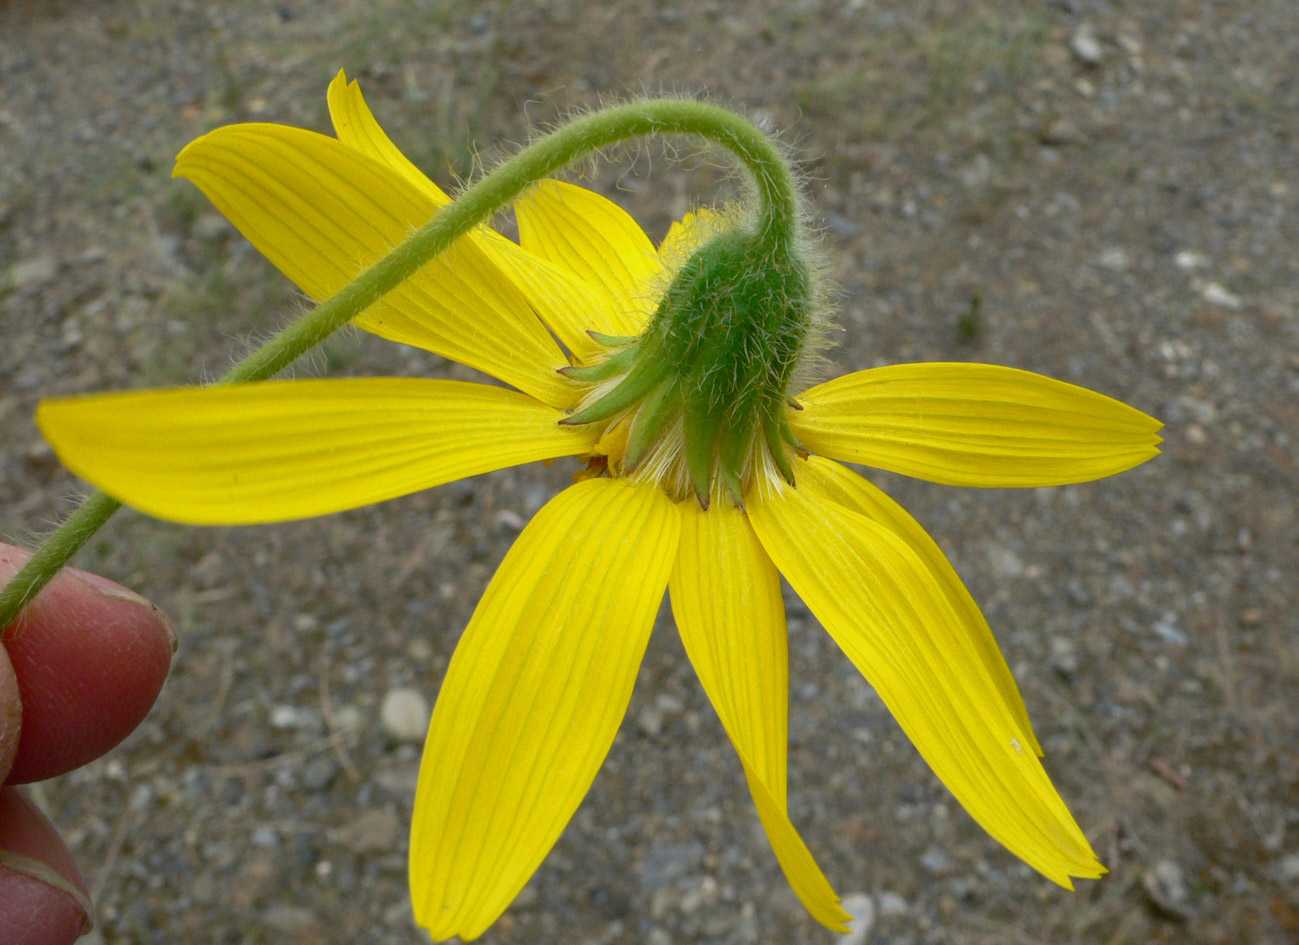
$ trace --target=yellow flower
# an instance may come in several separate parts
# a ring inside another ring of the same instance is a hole
[[[743,441],[744,459],[700,476],[682,450],[681,418],[636,425],[653,407],[653,395],[607,417],[597,407],[626,376],[606,368],[632,347],[691,250],[727,226],[721,215],[701,213],[676,226],[657,250],[625,211],[573,184],[546,182],[516,202],[520,243],[480,228],[355,319],[360,328],[468,365],[516,388],[434,379],[302,379],[220,388],[131,392],[46,402],[37,414],[41,429],[69,468],[131,506],[170,520],[212,524],[268,522],[332,513],[526,461],[574,455],[588,463],[582,478],[549,502],[520,535],[490,583],[452,659],[431,721],[415,805],[409,869],[416,917],[438,939],[481,935],[519,892],[557,840],[594,778],[622,720],[662,595],[667,589],[686,651],[740,758],[760,817],[786,878],[814,917],[841,931],[848,916],[786,814],[788,656],[779,575],[783,575],[878,693],[935,772],[978,823],[1016,855],[1060,886],[1105,872],[1046,774],[1018,689],[979,610],[934,541],[902,508],[836,459],[959,486],[1038,486],[1090,480],[1128,469],[1156,455],[1158,421],[1100,394],[1027,372],[979,364],[906,364],[853,373],[803,391],[768,428],[791,431],[805,449]],[[272,124],[222,127],[194,142],[179,155],[175,174],[193,181],[251,242],[313,299],[329,297],[431,216],[450,199],[398,152],[341,72],[328,91],[336,138]]]

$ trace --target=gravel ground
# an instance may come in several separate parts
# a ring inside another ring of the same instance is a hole
[[[844,370],[913,359],[982,360],[1033,369],[1116,396],[1168,422],[1166,455],[1114,480],[1044,491],[956,490],[872,473],[933,532],[984,607],[1024,691],[1055,780],[1112,873],[1069,894],[1047,884],[984,836],[938,784],[869,689],[792,596],[791,814],[839,891],[869,913],[855,943],[1282,943],[1299,941],[1299,645],[1297,641],[1299,305],[1299,12],[1292,0],[1108,2],[671,2],[254,2],[9,0],[0,18],[0,536],[31,543],[67,513],[82,486],[60,469],[30,420],[40,396],[205,379],[304,303],[169,167],[183,143],[219,124],[260,119],[326,129],[324,87],[340,66],[359,79],[394,139],[445,184],[567,110],[640,89],[701,90],[783,130],[800,151],[842,293],[833,359]],[[122,512],[77,560],[151,596],[174,618],[183,637],[171,679],[149,721],[104,761],[44,786],[40,794],[87,870],[103,943],[417,942],[405,889],[405,848],[423,714],[483,586],[522,524],[573,472],[560,463],[498,474],[327,519],[256,529],[190,529]],[[748,801],[741,772],[664,614],[621,734],[593,790],[554,852],[485,942],[831,942],[787,890]],[[589,171],[657,236],[674,215],[725,190],[725,175],[709,157],[642,147]],[[298,373],[469,375],[423,353],[348,334]]]

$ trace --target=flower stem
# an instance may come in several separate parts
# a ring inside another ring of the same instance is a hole
[[[535,141],[468,189],[421,228],[332,297],[324,301],[247,356],[215,383],[222,384],[267,380],[368,308],[473,228],[487,220],[530,187],[575,160],[620,141],[642,136],[695,135],[731,151],[751,174],[759,202],[759,231],[772,246],[787,247],[794,240],[798,223],[798,200],[794,177],[788,162],[767,136],[742,117],[720,107],[684,99],[656,99],[614,106],[580,117]],[[16,576],[0,592],[0,628],[5,627],[121,505],[116,500],[96,491],[42,544]]]
[[[95,491],[43,542],[14,577],[0,591],[0,638],[6,635],[14,618],[18,615],[25,604],[37,594],[122,504],[100,491]]]

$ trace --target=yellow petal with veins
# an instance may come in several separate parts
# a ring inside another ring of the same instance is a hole
[[[387,135],[374,117],[365,101],[358,82],[348,82],[344,71],[340,70],[328,88],[327,98],[331,119],[337,139],[362,153],[383,163],[398,173],[427,197],[436,209],[450,203],[451,198],[434,183],[400,151]]]
[[[966,629],[980,658],[992,677],[1006,705],[1018,721],[1023,742],[1040,757],[1042,751],[1034,733],[1022,697],[988,625],[977,605],[937,544],[910,514],[875,485],[838,463],[818,457],[812,457],[798,467],[799,486],[875,520],[904,539],[921,557],[952,608],[961,616],[960,626]]]
[[[333,138],[300,129],[268,124],[243,124],[217,129],[189,144],[178,157],[174,174],[193,181],[248,240],[313,299],[321,300],[339,291],[431,218],[438,208],[430,195],[393,168]],[[568,362],[519,290],[472,239],[462,239],[356,317],[357,326],[389,339],[422,348],[483,371],[557,407],[572,407],[575,390],[554,372]]]
[[[1105,872],[1031,748],[1024,744],[1019,724],[972,642],[972,633],[927,564],[905,539],[878,522],[807,491],[781,485],[767,485],[750,495],[749,517],[762,544],[784,576],[871,685],[936,774],[977,822],[1012,852],[1054,882],[1072,889],[1071,877],[1096,877]]]
[[[680,514],[662,492],[651,486],[624,480],[594,479],[570,487],[546,505],[520,535],[490,583],[452,658],[431,722],[416,795],[410,853],[411,888],[416,919],[436,939],[477,937],[495,920],[526,883],[561,834],[593,780],[621,723],[677,550]]]
[[[788,649],[779,575],[758,541],[742,511],[721,502],[705,513],[694,501],[680,504],[682,519],[680,549],[670,585],[672,607],[685,649],[741,760],[762,823],[788,881],[813,916],[833,930],[845,932],[850,916],[839,906],[839,899],[790,821],[786,807],[786,770],[788,715]]]
[[[485,226],[468,235],[521,290],[542,320],[579,362],[586,362],[602,350],[590,337],[588,331],[617,335],[626,327],[616,303],[607,291],[574,276],[569,270],[529,252]],[[437,208],[450,202],[450,198],[430,180],[393,144],[368,108],[357,82],[348,83],[342,70],[329,86],[329,102],[332,119],[339,139],[364,154],[388,165],[428,195]]]
[[[996,365],[936,362],[894,365],[848,374],[812,388],[797,398],[805,409],[789,412],[791,428],[810,452],[949,485],[995,487],[1056,485],[1094,480],[1135,467],[1158,454],[1160,422],[1129,406],[1096,392],[1030,372]]]
[[[161,518],[196,524],[243,524],[304,518],[371,504],[472,475],[530,461],[588,452],[596,436],[558,423],[564,414],[520,393],[486,385],[445,380],[366,378],[280,381],[241,385],[122,392],[41,402],[36,423],[63,463],[72,471],[126,504]]]
[[[634,219],[616,204],[595,192],[565,182],[547,179],[514,202],[522,247],[600,289],[613,301],[616,323],[601,331],[616,335],[637,335],[643,330],[658,301],[655,293],[665,288],[662,266],[652,243]]]

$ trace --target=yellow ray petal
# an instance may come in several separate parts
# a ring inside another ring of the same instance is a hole
[[[485,245],[496,263],[523,292],[539,316],[579,363],[588,363],[603,349],[588,335],[589,331],[610,335],[627,334],[627,322],[613,298],[602,288],[580,279],[567,270],[533,254],[497,234],[495,238],[486,240]]]
[[[794,432],[810,451],[837,459],[865,464],[944,484],[991,487],[1055,485],[1093,480],[1129,469],[1158,454],[1160,422],[1120,402],[1090,390],[1025,371],[993,365],[954,363],[899,364],[850,374],[812,388],[798,398],[806,409],[789,414]]]
[[[174,175],[191,180],[266,257],[313,299],[322,300],[338,291],[434,215],[435,203],[403,175],[335,139],[296,128],[262,123],[222,127],[192,142],[178,156]],[[415,345],[490,374],[554,406],[572,406],[573,390],[554,370],[567,362],[519,289],[503,276],[475,241],[465,238],[355,318],[357,326],[394,341]]]
[[[450,203],[450,198],[400,151],[379,125],[365,101],[358,82],[348,82],[344,70],[340,70],[328,88],[327,97],[331,120],[338,139],[358,151],[390,167],[426,196],[436,209]]]
[[[524,530],[494,576],[455,652],[433,714],[416,796],[410,855],[412,894],[417,921],[439,940],[455,935],[472,940],[491,924],[525,884],[559,836],[595,777],[623,717],[677,548],[680,515],[658,488],[622,480],[600,479],[578,483],[552,500]]]
[[[776,485],[750,496],[749,516],[760,541],[789,582],[872,686],[941,780],[978,823],[1006,847],[1052,881],[1072,889],[1071,877],[1095,877],[1105,872],[1033,752],[1022,743],[1019,725],[971,642],[972,634],[919,554],[899,535],[861,514],[798,489]]]
[[[589,331],[615,336],[643,331],[643,313],[638,313],[634,322],[629,322],[609,290],[574,274],[571,269],[556,264],[499,237],[488,245],[497,254],[495,260],[525,292],[537,313],[578,361],[585,363],[604,350],[591,339]],[[681,221],[674,222],[658,250],[665,274],[685,262],[691,252],[718,227],[721,215],[707,208],[687,214]]]
[[[788,718],[788,649],[779,575],[741,511],[723,502],[706,512],[692,501],[681,504],[682,521],[681,543],[670,586],[672,608],[685,649],[727,732],[782,807],[785,803]]]
[[[1005,703],[1019,723],[1022,742],[1040,757],[1042,752],[1031,726],[1027,710],[1013,677],[986,621],[972,597],[938,545],[909,513],[880,489],[867,480],[837,463],[812,456],[799,470],[799,486],[873,519],[898,535],[917,552],[944,593],[949,604],[960,616],[960,627],[971,633],[971,641],[995,683]]]
[[[72,471],[127,504],[158,517],[195,524],[237,524],[280,521],[330,513],[393,498],[464,477],[525,462],[585,452],[593,446],[594,437],[558,423],[564,414],[519,393],[485,385],[442,380],[368,378],[282,381],[233,386],[136,391],[42,402],[37,411],[37,424],[64,464]]]
[[[590,330],[606,334],[620,334],[625,326],[609,293],[575,277],[568,271],[526,251],[497,232],[484,227],[467,236],[520,288],[538,315],[580,362],[588,360],[599,349],[586,332]],[[420,171],[390,140],[366,105],[358,82],[348,83],[342,69],[330,85],[328,98],[332,121],[339,140],[396,171],[427,196],[437,209],[450,202],[450,197]]]
[[[682,516],[680,547],[670,586],[672,607],[685,649],[741,759],[760,816],[787,879],[813,916],[834,930],[845,931],[849,917],[839,905],[839,899],[791,823],[786,812],[786,756],[788,712],[788,648],[779,574],[758,542],[743,513],[722,502],[706,513],[691,501],[679,506]]]
[[[832,931],[849,932],[848,924],[852,918],[841,906],[839,898],[789,818],[784,804],[778,803],[765,784],[755,773],[754,769],[741,757],[748,785],[765,832],[785,876],[791,887],[812,916]]]
[[[657,302],[656,293],[662,290],[663,270],[654,247],[635,220],[613,202],[592,191],[561,181],[548,179],[514,202],[523,248],[602,289],[614,303],[613,317],[618,321],[607,333],[618,335],[636,335],[642,331]]]

